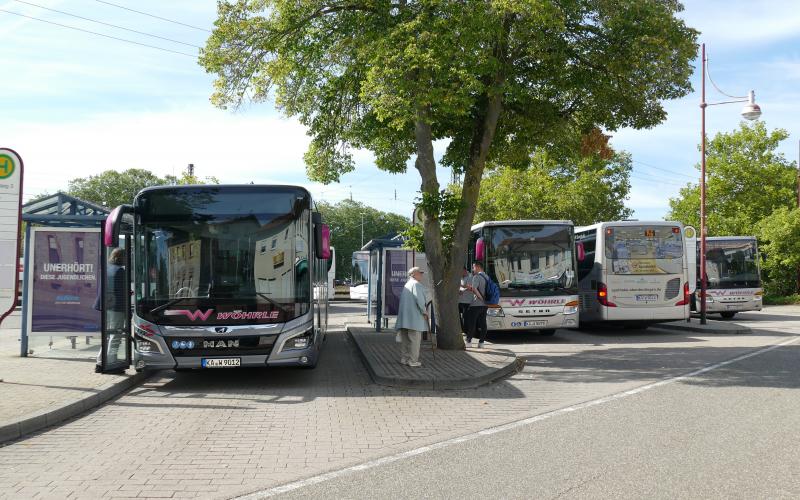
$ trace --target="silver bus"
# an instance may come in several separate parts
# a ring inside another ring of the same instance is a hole
[[[558,328],[578,328],[578,301],[574,247],[574,230],[572,221],[540,220],[506,220],[481,222],[472,227],[472,250],[469,261],[481,262],[486,272],[498,285],[500,292],[499,304],[487,309],[487,326],[489,331],[525,331],[536,330],[545,335],[553,335]]]
[[[576,228],[576,251],[584,257],[578,262],[578,286],[580,293],[580,317],[582,323],[618,322],[632,326],[646,326],[653,323],[687,319],[690,313],[690,277],[683,233],[684,227],[680,222],[666,221],[618,221],[598,223],[590,226]]]
[[[718,313],[724,318],[732,318],[738,312],[762,309],[763,290],[761,281],[757,241],[754,236],[727,236],[723,237],[706,237],[706,277],[707,281],[706,300],[706,313]],[[697,245],[697,271],[698,281],[693,308],[699,311],[700,280],[700,246]]]

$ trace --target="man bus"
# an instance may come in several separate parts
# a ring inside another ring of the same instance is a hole
[[[757,242],[755,236],[727,236],[723,237],[706,237],[706,276],[707,280],[706,301],[706,313],[718,313],[724,318],[733,318],[737,312],[749,311],[762,309],[763,290],[761,280]],[[693,308],[699,311],[700,282],[700,249],[698,244],[697,249],[697,271],[698,281]]]
[[[124,214],[132,214],[133,262],[133,362],[136,369],[178,369],[273,366],[315,367],[327,326],[329,234],[307,190],[297,186],[209,185],[204,186],[164,186],[145,189],[137,195],[132,206],[122,206],[112,211],[106,222],[104,240],[107,247],[116,243]]]
[[[481,263],[489,277],[498,284],[500,291],[500,303],[487,309],[487,325],[489,331],[526,331],[537,330],[544,335],[553,335],[558,328],[576,328],[578,324],[578,300],[575,270],[574,237],[573,223],[569,221],[541,220],[507,220],[482,222],[472,227],[470,264],[476,260]]]
[[[576,228],[576,240],[577,252],[586,255],[578,264],[578,286],[580,293],[580,312],[581,323],[615,322],[626,326],[645,327],[652,323],[688,319],[690,312],[690,288],[686,254],[683,241],[683,226],[680,222],[664,221],[619,221],[598,223],[590,226]]]

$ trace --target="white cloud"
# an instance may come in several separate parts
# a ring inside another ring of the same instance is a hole
[[[681,15],[688,25],[701,31],[701,40],[720,48],[717,50],[729,50],[774,42],[791,38],[797,39],[800,28],[800,18],[797,14],[797,0],[692,0],[684,2],[685,10]]]

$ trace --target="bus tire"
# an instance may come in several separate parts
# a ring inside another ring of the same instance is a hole
[[[556,333],[556,329],[544,329],[539,331],[541,336],[552,336]]]
[[[730,319],[734,317],[736,314],[736,312],[732,311],[726,311],[728,312],[724,312],[720,313],[722,318],[726,319]]]

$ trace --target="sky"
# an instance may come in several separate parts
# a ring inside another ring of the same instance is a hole
[[[276,183],[305,185],[318,200],[334,202],[351,197],[373,207],[411,217],[420,182],[416,169],[396,176],[376,170],[368,151],[355,152],[356,170],[343,176],[340,183],[326,186],[308,181],[302,158],[309,141],[303,126],[293,119],[284,117],[269,103],[249,104],[235,111],[218,110],[209,103],[213,80],[196,62],[197,47],[203,46],[216,18],[216,1],[199,0],[25,0],[0,0],[0,147],[11,147],[21,155],[25,164],[24,199],[66,189],[70,179],[93,175],[109,169],[147,168],[158,175],[179,174],[191,162],[198,176],[214,176],[224,183]],[[710,74],[725,93],[742,96],[754,89],[768,129],[786,128],[791,136],[779,148],[790,161],[797,161],[800,126],[800,11],[795,0],[688,0],[681,17],[701,33],[699,41],[707,44]],[[631,153],[633,159],[632,188],[627,204],[639,219],[662,219],[667,213],[670,201],[687,182],[697,182],[698,144],[700,136],[699,56],[692,82],[695,92],[678,100],[666,102],[667,120],[651,130],[624,129],[612,133],[612,147]],[[733,104],[707,108],[707,135],[731,131],[739,127],[741,105]],[[708,102],[727,100],[708,86]],[[65,14],[66,13],[141,32],[127,31]],[[446,182],[450,175],[442,168],[439,182]]]

